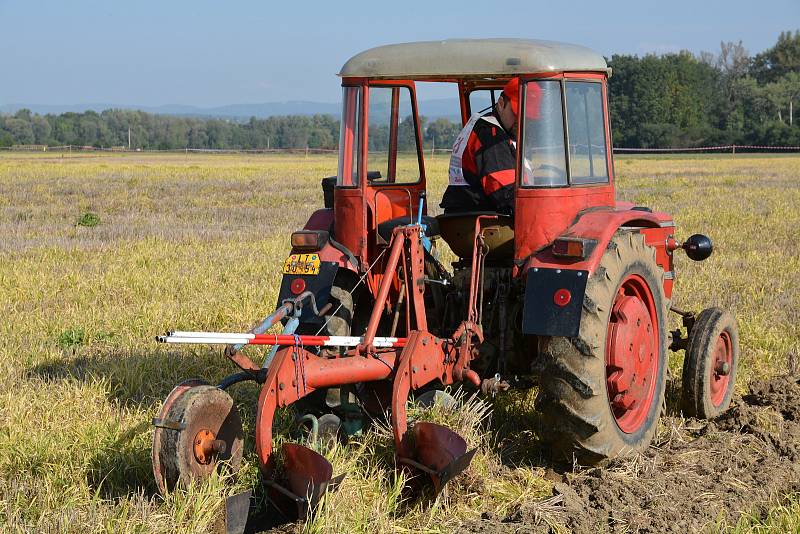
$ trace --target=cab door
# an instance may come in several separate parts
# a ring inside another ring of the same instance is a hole
[[[422,149],[422,134],[419,123],[414,82],[408,81],[382,81],[370,81],[365,102],[366,127],[362,155],[365,166],[364,195],[367,213],[368,247],[372,251],[387,245],[391,238],[391,227],[399,222],[407,224],[418,216],[421,202],[422,215],[427,214],[425,173]]]

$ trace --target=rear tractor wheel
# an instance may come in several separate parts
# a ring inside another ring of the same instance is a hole
[[[654,436],[664,401],[667,366],[665,315],[668,306],[663,290],[663,270],[656,264],[655,249],[644,244],[644,235],[634,232],[620,232],[613,237],[596,270],[587,283],[578,338],[549,337],[540,339],[541,375],[537,407],[542,413],[542,438],[551,445],[555,454],[569,460],[575,458],[583,463],[594,463],[646,449]]]

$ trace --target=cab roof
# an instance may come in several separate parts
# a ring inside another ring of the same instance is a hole
[[[427,41],[386,45],[366,50],[350,58],[344,65],[338,75],[342,77],[360,77],[393,79],[413,79],[499,78],[527,74],[549,72],[611,72],[603,56],[583,46],[544,40],[498,38],[494,39],[451,39],[439,41]]]

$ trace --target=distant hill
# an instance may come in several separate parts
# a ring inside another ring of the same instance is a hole
[[[251,117],[262,118],[291,115],[314,115],[319,114],[340,116],[341,103],[327,103],[303,101],[289,101],[251,104],[235,104],[216,107],[203,107],[175,104],[156,106],[147,106],[105,103],[94,103],[59,105],[20,103],[0,105],[0,113],[14,113],[21,109],[28,109],[37,114],[60,114],[68,112],[102,111],[108,109],[138,110],[154,114],[214,118],[222,118],[236,120],[246,120]],[[458,99],[434,99],[421,102],[419,106],[422,114],[432,119],[442,117],[458,120]]]

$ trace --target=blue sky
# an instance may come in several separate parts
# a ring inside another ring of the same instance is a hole
[[[586,45],[604,54],[718,50],[720,41],[740,41],[752,54],[773,45],[780,31],[800,28],[800,0],[723,1],[719,0],[621,1],[515,1],[495,2],[408,0],[398,2],[360,1],[215,1],[199,0],[75,1],[0,0],[0,104],[16,103],[65,104],[100,102],[139,105],[182,104],[202,106],[294,100],[337,102],[340,91],[335,73],[351,54],[370,47],[395,42],[463,37],[524,37],[566,41]]]

